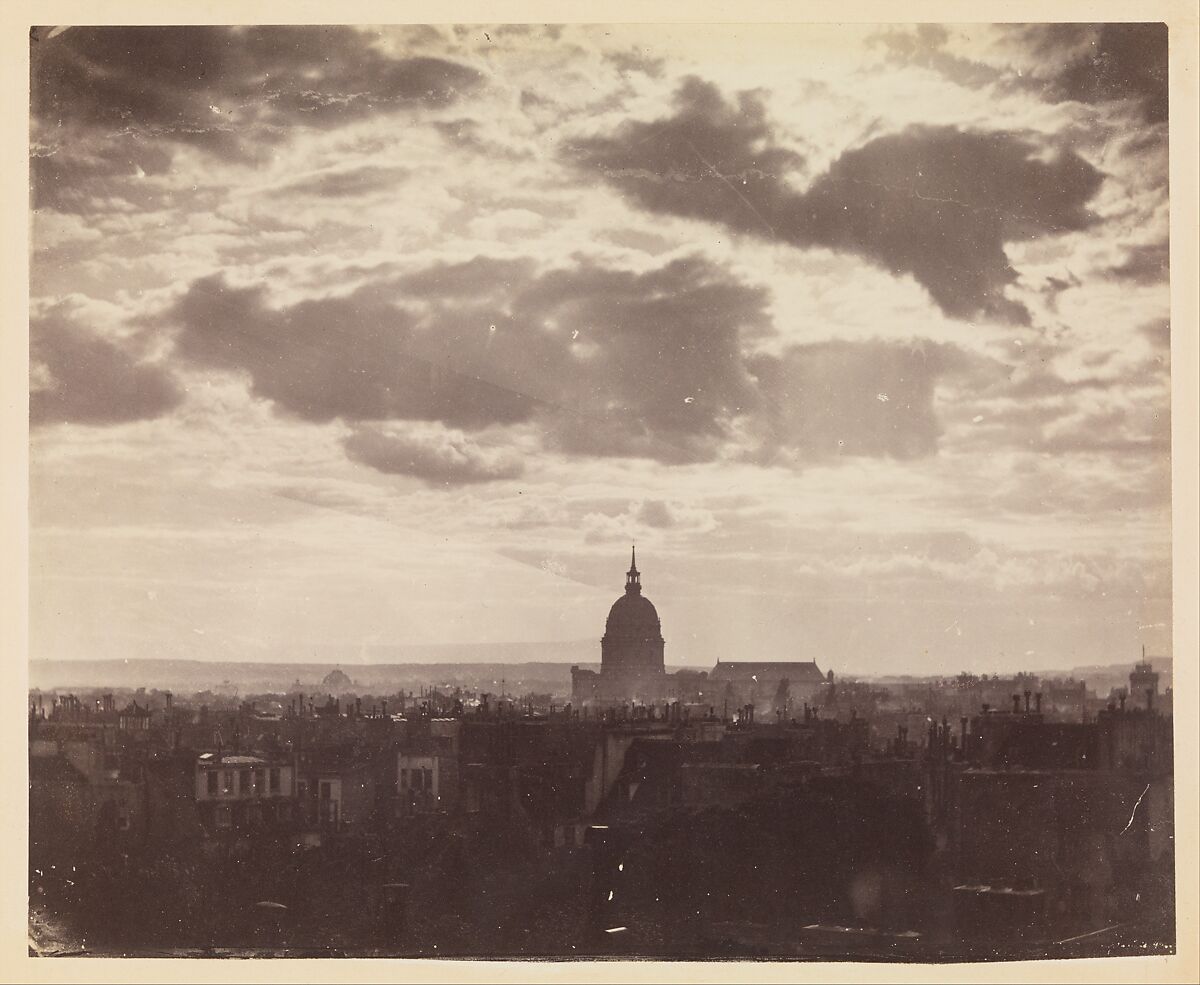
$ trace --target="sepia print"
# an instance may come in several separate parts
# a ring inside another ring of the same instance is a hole
[[[965,962],[1176,953],[1167,30],[1165,23],[35,27],[30,32],[28,935],[31,957],[346,957]]]

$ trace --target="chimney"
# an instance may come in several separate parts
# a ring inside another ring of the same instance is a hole
[[[169,713],[173,710],[173,696],[172,692],[168,691],[165,694],[166,708]]]
[[[1038,692],[1035,696],[1035,704],[1037,713],[1041,714],[1042,708],[1042,693]]]
[[[1029,714],[1030,710],[1031,691],[1027,688],[1024,692],[1025,713]]]
[[[357,717],[361,716],[361,698],[356,697],[355,702],[355,716]]]
[[[381,705],[382,713],[382,717],[387,717],[387,701],[382,699]]]
[[[1012,710],[1014,714],[1018,714],[1020,710],[1020,694],[1012,694]]]
[[[300,716],[303,717],[304,715],[305,704],[304,695],[302,691],[299,695],[299,702]]]
[[[1119,696],[1119,708],[1122,713],[1125,710],[1126,696],[1123,692]]]

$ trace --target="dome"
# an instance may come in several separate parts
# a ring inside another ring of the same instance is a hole
[[[631,559],[631,567],[627,574],[625,594],[612,605],[606,623],[605,639],[618,639],[661,640],[661,627],[659,617],[653,604],[641,594],[640,574],[636,567],[636,551]]]
[[[611,607],[606,623],[606,636],[610,638],[655,638],[661,636],[661,624],[656,610],[651,601],[638,593],[628,592],[617,600]]]

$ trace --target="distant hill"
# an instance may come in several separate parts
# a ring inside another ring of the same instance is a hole
[[[317,691],[326,674],[338,667],[360,687],[390,690],[442,683],[484,690],[503,680],[510,690],[550,692],[570,690],[570,666],[598,666],[599,641],[570,641],[549,643],[518,643],[487,645],[459,645],[344,647],[316,647],[295,662],[241,662],[164,659],[124,660],[30,660],[30,686],[39,688],[94,687],[170,689],[184,694],[232,684],[240,693],[283,691],[298,682]]]
[[[1130,661],[1110,664],[1034,670],[1029,672],[1044,680],[1057,679],[1072,679],[1084,681],[1089,689],[1104,697],[1114,688],[1128,687],[1129,675],[1141,657]],[[876,682],[884,686],[891,684],[910,684],[956,676],[950,673],[930,675],[862,675],[860,679]],[[1153,669],[1160,674],[1159,688],[1162,692],[1173,685],[1173,658],[1151,656],[1147,658]],[[1001,676],[1011,676],[1002,672]]]

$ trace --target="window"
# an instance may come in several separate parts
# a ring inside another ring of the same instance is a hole
[[[320,800],[327,800],[331,799],[332,789],[332,783],[325,781],[321,781],[320,786]]]
[[[220,828],[227,828],[231,826],[231,808],[227,806],[221,806],[216,809],[215,818],[216,826]]]
[[[219,790],[219,771],[211,770],[207,773],[207,795],[210,797],[217,797]]]
[[[414,768],[412,771],[412,789],[417,790],[423,790],[423,785],[424,771],[419,768]]]
[[[406,768],[401,768],[400,773],[400,788],[403,790],[408,788],[409,782],[409,770]]]
[[[431,768],[423,768],[424,780],[424,785],[425,789],[431,792],[433,791],[433,772]]]
[[[131,826],[131,822],[129,816],[125,814],[121,814],[117,819],[117,829],[123,831],[128,831]]]
[[[269,771],[269,788],[271,793],[278,793],[280,790],[280,772],[279,768],[271,768]]]

